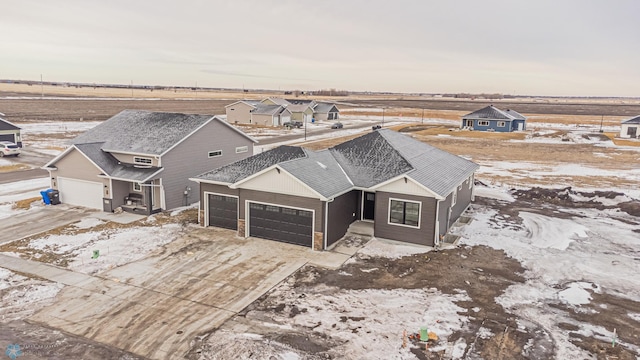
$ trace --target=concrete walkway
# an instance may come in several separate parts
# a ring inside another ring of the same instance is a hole
[[[338,268],[350,255],[331,252],[317,252],[303,247],[266,240],[237,238],[234,231],[211,228],[193,230],[187,235],[167,245],[157,254],[94,276],[80,273],[46,264],[0,254],[0,266],[10,270],[39,277],[67,285],[57,296],[55,303],[39,311],[30,318],[31,322],[39,323],[153,359],[183,358],[195,338],[217,327],[306,264]]]
[[[39,207],[27,212],[17,214],[4,219],[0,219],[0,244],[6,243],[17,240],[40,233],[78,221],[91,214],[95,213],[95,210],[61,204],[60,205]]]

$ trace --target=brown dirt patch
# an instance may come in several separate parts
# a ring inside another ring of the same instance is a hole
[[[43,200],[42,199],[41,197],[33,197],[31,198],[19,200],[13,204],[12,208],[15,209],[21,209],[28,210],[34,202],[39,201]]]

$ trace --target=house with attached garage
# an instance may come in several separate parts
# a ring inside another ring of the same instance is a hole
[[[640,139],[640,115],[624,121],[621,124],[620,138],[625,138]]]
[[[260,103],[251,111],[250,118],[251,118],[250,123],[254,124],[270,126],[281,126],[285,123],[291,121],[292,115],[291,111],[285,106],[279,105],[269,105]]]
[[[522,131],[526,130],[526,117],[519,113],[511,109],[501,110],[491,105],[463,116],[462,121],[461,128],[479,131],[490,131],[503,132]]]
[[[253,154],[253,146],[256,141],[223,120],[211,115],[197,115],[129,110],[125,110],[72,140],[71,146],[44,166],[50,173],[51,187],[59,191],[61,202],[110,212],[119,207],[128,212],[147,214],[191,204],[199,201],[198,183],[188,179],[213,167],[219,167],[245,158]]]
[[[0,141],[8,141],[14,143],[20,147],[22,147],[21,128],[17,126],[2,118],[0,118]]]
[[[240,100],[226,106],[225,107],[226,114],[227,118],[226,119],[228,123],[235,124],[251,124],[251,114],[253,110],[255,110],[260,101],[256,100]]]
[[[477,164],[394,131],[381,129],[322,151],[313,151],[298,147],[282,146],[198,175],[191,180],[200,183],[200,223],[204,226],[213,226],[236,230],[239,236],[263,238],[306,246],[318,250],[329,248],[345,235],[351,223],[361,221],[371,223],[376,237],[431,246],[439,244],[441,238],[469,205],[471,201]]]
[[[226,106],[225,109],[228,122],[234,124],[255,124],[273,126],[280,126],[284,123],[291,121],[310,122],[314,119],[317,121],[332,120],[337,120],[339,117],[339,110],[334,104],[325,102],[317,102],[313,100],[289,99],[284,99],[276,97],[270,97],[260,101],[254,100],[240,100]]]

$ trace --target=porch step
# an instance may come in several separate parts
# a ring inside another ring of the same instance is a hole
[[[374,234],[374,225],[372,222],[356,221],[350,225],[348,229],[348,233],[367,236],[371,236],[371,238]]]

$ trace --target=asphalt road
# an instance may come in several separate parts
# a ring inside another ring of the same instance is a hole
[[[48,177],[48,171],[36,168],[34,169],[24,170],[4,173],[0,173],[0,184],[20,181],[33,179],[37,178]]]

